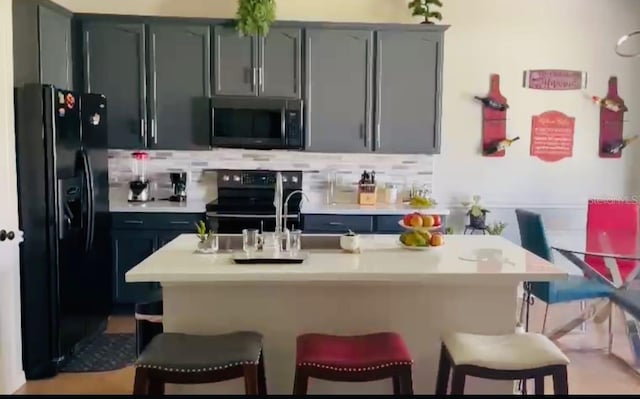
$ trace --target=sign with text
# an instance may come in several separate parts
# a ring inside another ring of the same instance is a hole
[[[575,118],[570,117],[559,111],[549,111],[532,117],[532,128],[531,137],[530,154],[546,162],[556,162],[563,159],[572,157],[573,150],[575,123]]]
[[[581,71],[559,70],[530,70],[524,72],[524,87],[527,88],[541,90],[580,90],[587,87],[587,73]]]

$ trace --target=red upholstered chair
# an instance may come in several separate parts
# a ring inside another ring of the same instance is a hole
[[[380,380],[390,378],[393,382],[393,393],[400,395],[413,395],[412,378],[412,358],[400,334],[389,332],[382,332],[367,335],[353,336],[341,336],[318,334],[305,334],[298,337],[297,342],[295,381],[293,395],[303,395],[307,393],[308,379],[314,378],[332,381],[361,382]]]
[[[591,199],[588,204],[587,219],[586,252],[609,252],[602,248],[600,241],[600,232],[607,232],[610,237],[611,249],[615,252],[630,255],[636,254],[638,250],[638,236],[640,228],[640,216],[639,211],[640,207],[637,202],[612,201]],[[606,265],[603,257],[585,256],[585,262],[604,276],[611,279],[611,274]],[[623,281],[626,281],[627,276],[636,267],[636,262],[632,260],[617,260],[616,262],[620,270]]]

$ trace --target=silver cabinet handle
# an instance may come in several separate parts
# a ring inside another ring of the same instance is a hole
[[[379,121],[376,126],[376,150],[381,148],[381,127]]]
[[[145,133],[144,135],[145,123],[144,119],[141,119],[140,122],[140,136],[143,141],[144,141]]]
[[[171,221],[170,224],[179,225],[186,225],[190,223],[187,221]]]
[[[142,224],[144,223],[140,220],[125,220],[124,223],[127,224]]]
[[[157,127],[155,119],[151,119],[151,135],[155,144],[157,144],[158,143],[157,138]]]
[[[253,67],[252,70],[252,89],[255,89],[257,78],[257,68]]]
[[[259,69],[259,78],[260,92],[264,92],[264,69],[265,68],[261,67]]]

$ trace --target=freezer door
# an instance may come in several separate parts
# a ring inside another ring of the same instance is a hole
[[[53,120],[53,130],[55,157],[55,162],[57,173],[59,179],[69,178],[74,176],[77,151],[81,148],[81,132],[80,109],[78,95],[72,91],[62,90],[51,87],[45,97],[45,112],[49,114],[47,120]]]

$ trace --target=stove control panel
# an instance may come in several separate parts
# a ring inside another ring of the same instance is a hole
[[[275,188],[276,180],[276,171],[266,170],[238,171],[230,170],[218,170],[218,188],[259,188],[270,189]],[[298,171],[282,171],[283,187],[290,189],[302,189],[302,172]]]

